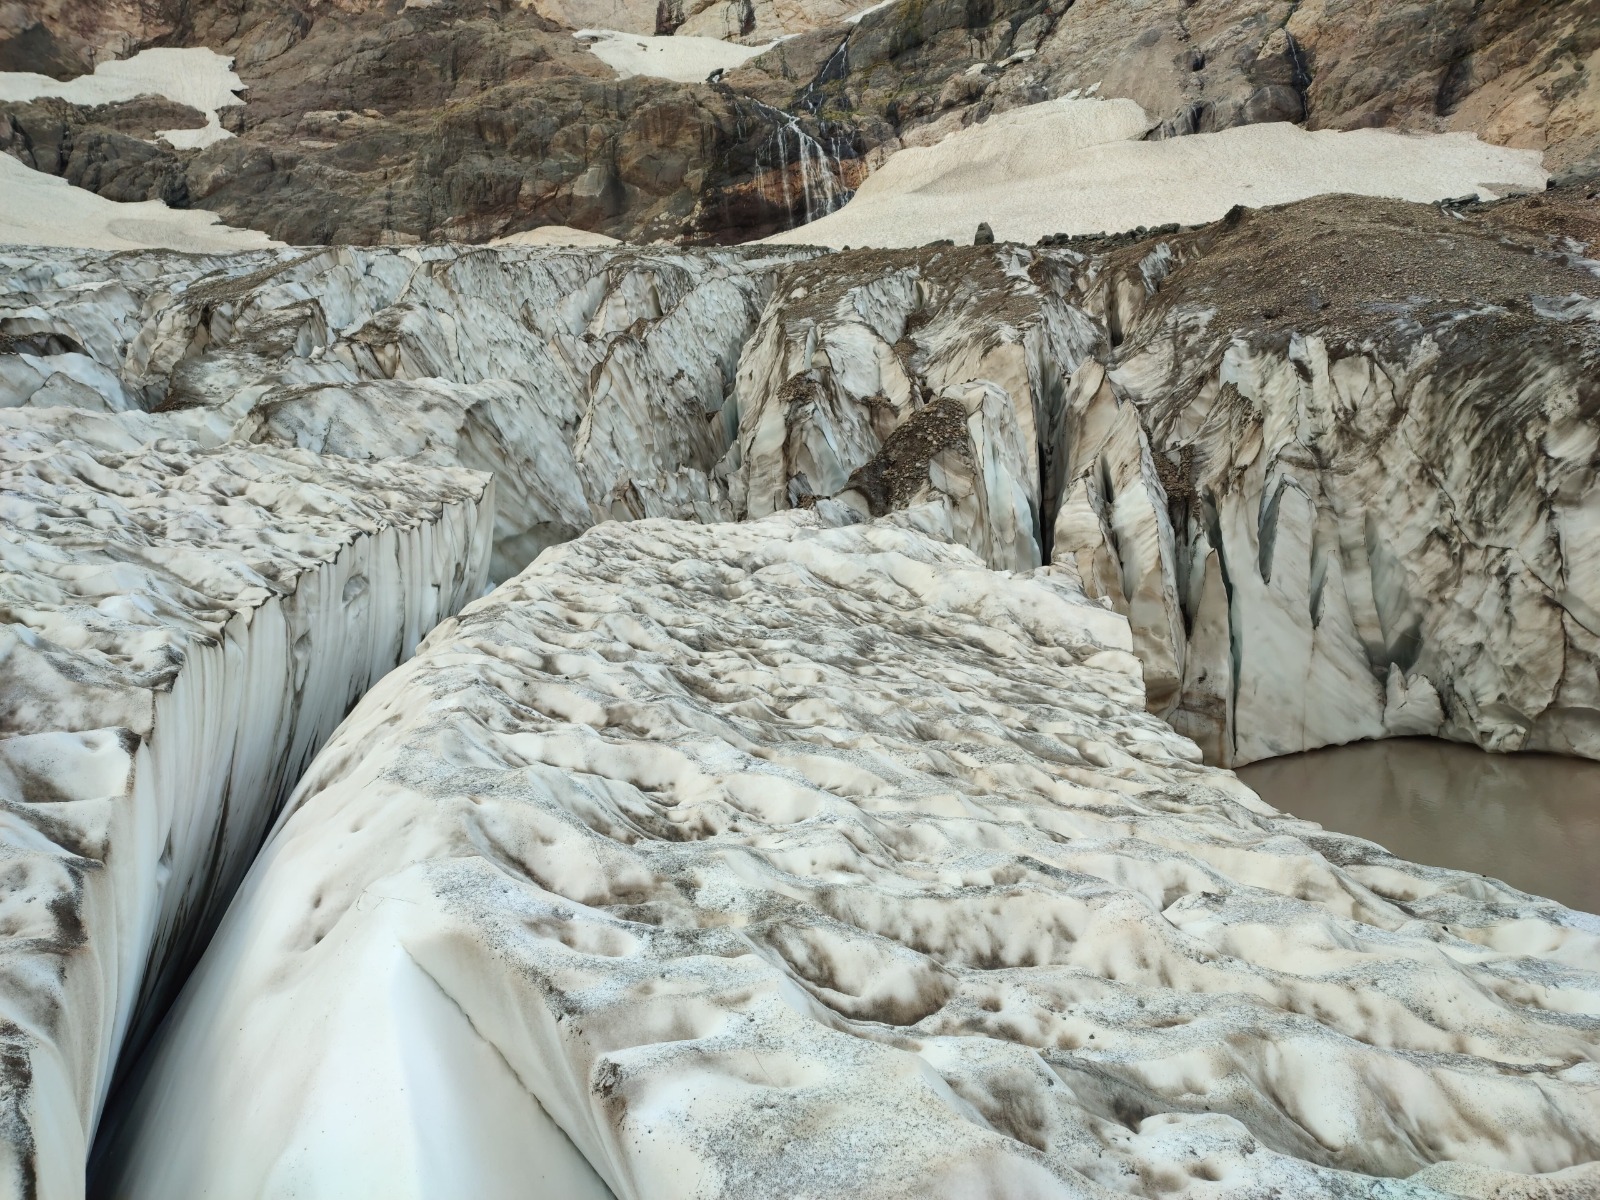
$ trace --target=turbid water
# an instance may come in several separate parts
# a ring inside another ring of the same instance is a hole
[[[1406,859],[1476,872],[1590,912],[1600,912],[1600,763],[1543,755],[1492,755],[1467,746],[1424,739],[1405,739],[1340,747],[1265,761],[1238,770],[1239,776],[1275,807],[1329,828],[1373,840]]]

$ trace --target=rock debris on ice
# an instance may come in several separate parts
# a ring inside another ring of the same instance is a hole
[[[653,521],[604,525],[558,549],[430,635],[419,654],[369,693],[311,767],[162,1034],[158,1054],[128,1101],[105,1179],[118,1197],[549,1195],[572,1197],[968,1196],[1412,1197],[1594,1194],[1600,1153],[1600,922],[1478,876],[1403,863],[1371,844],[1277,814],[1146,711],[1128,626],[1055,572],[993,573],[972,553],[887,522],[825,529],[816,514],[789,514],[732,527]]]
[[[1041,523],[1041,447],[1049,446],[1051,417],[1068,376],[1090,357],[1103,338],[1099,323],[1057,296],[1050,283],[1071,285],[1075,256],[1015,248],[858,253],[797,263],[785,272],[739,362],[739,434],[729,474],[731,499],[738,515],[757,517],[831,497],[866,518],[928,500],[944,506],[953,535],[997,569],[1032,569],[1045,559]]]
[[[1063,403],[1064,452],[1059,459],[1052,561],[1077,567],[1088,589],[1130,614],[1153,708],[1199,742],[1212,762],[1241,763],[1329,744],[1396,735],[1442,736],[1499,751],[1542,750],[1600,758],[1600,575],[1595,450],[1600,444],[1600,320],[1600,290],[1581,265],[1514,234],[1518,208],[1465,224],[1431,209],[1341,197],[1241,217],[1209,231],[1111,257],[1084,303],[1100,313],[1120,344],[1073,375]],[[1262,271],[1264,253],[1284,269]]]
[[[215,926],[289,788],[355,699],[404,658],[431,627],[481,591],[488,559],[492,489],[486,476],[394,463],[377,466],[324,459],[303,451],[239,446],[207,451],[174,440],[142,444],[137,427],[119,430],[113,416],[75,426],[68,441],[50,428],[60,411],[0,413],[0,815],[5,882],[0,899],[0,1049],[6,1065],[0,1096],[0,1193],[53,1199],[83,1195],[85,1161],[119,1054],[146,1040]]]

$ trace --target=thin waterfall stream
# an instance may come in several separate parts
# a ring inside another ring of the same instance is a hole
[[[783,205],[786,212],[793,213],[796,199],[800,200],[803,213],[801,224],[807,224],[836,210],[849,200],[852,193],[840,184],[838,166],[841,156],[835,140],[827,147],[803,127],[799,116],[758,101],[751,102],[773,122],[778,161],[774,164],[780,177]],[[799,170],[801,195],[796,197],[791,187],[790,174],[791,163]],[[789,142],[791,134],[794,141],[794,151],[791,159]]]

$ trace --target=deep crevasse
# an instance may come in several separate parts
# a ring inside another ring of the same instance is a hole
[[[8,871],[0,961],[8,1088],[0,1099],[0,1177],[17,1193],[51,1199],[83,1195],[85,1159],[121,1054],[147,1039],[220,917],[281,801],[333,728],[370,684],[404,659],[429,628],[481,591],[488,566],[493,490],[484,476],[391,463],[379,469],[301,452],[238,447],[209,452],[170,442],[140,448],[62,443],[7,419],[0,545],[8,622],[0,631],[8,707],[0,716],[0,848]]]

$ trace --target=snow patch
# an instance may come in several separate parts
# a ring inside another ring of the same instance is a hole
[[[495,247],[506,246],[575,248],[607,247],[621,244],[620,239],[592,231],[559,225],[541,227],[504,236],[493,240],[488,244]]]
[[[573,35],[592,53],[614,69],[619,78],[642,75],[689,83],[702,82],[715,71],[735,69],[776,43],[757,46],[745,46],[712,38],[685,36],[648,36],[603,29],[583,29]]]
[[[131,100],[140,96],[155,95],[198,110],[208,117],[204,128],[164,131],[157,134],[177,149],[200,149],[233,136],[221,127],[217,109],[242,103],[237,93],[246,87],[232,69],[233,59],[204,48],[158,48],[145,50],[127,59],[98,63],[94,74],[65,81],[27,72],[0,72],[0,101],[23,102],[55,96],[78,105],[95,106]]]
[[[1234,205],[1262,208],[1335,191],[1426,202],[1469,194],[1487,198],[1515,190],[1542,190],[1548,178],[1537,151],[1487,145],[1471,134],[1411,135],[1378,130],[1308,131],[1288,123],[1259,124],[1206,134],[1150,141],[1140,140],[1153,124],[1134,101],[1072,98],[1018,108],[952,134],[931,146],[900,149],[864,181],[849,204],[815,222],[768,237],[765,242],[833,246],[912,246],[943,238],[969,243],[979,222],[989,223],[998,239],[1031,242],[1051,233],[1086,234],[1217,220]]]
[[[0,245],[67,247],[106,250],[174,249],[198,254],[267,248],[280,245],[264,233],[222,225],[216,213],[198,209],[174,210],[158,200],[130,203],[114,202],[33,169],[8,155],[0,154]]]

